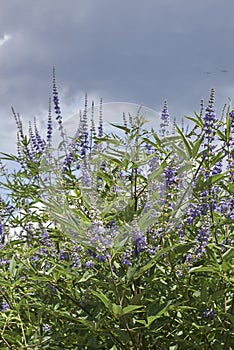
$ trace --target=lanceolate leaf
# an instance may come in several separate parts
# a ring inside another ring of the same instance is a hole
[[[176,126],[176,129],[179,134],[180,135],[182,139],[184,144],[187,151],[187,156],[190,158],[192,154],[192,149],[190,143],[186,138],[183,133],[179,128],[180,127]]]

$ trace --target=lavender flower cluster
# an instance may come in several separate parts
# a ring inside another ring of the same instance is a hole
[[[142,187],[145,194],[141,196],[132,186],[130,197],[137,202],[135,209],[143,210],[145,214],[150,213],[149,219],[154,221],[144,231],[139,227],[137,222],[132,223],[132,227],[129,234],[130,245],[123,254],[123,262],[128,265],[138,255],[146,253],[150,255],[160,248],[164,231],[177,204],[179,191],[182,191],[182,180],[178,173],[179,169],[176,161],[168,156],[172,149],[164,150],[168,160],[162,175],[158,179],[158,183],[151,175],[160,168],[165,160],[162,151],[150,142],[145,142],[145,154],[149,160],[146,166],[139,166],[136,173],[135,187]],[[233,219],[233,200],[228,203],[217,203],[220,196],[220,188],[213,186],[211,190],[207,188],[201,191],[197,187],[201,181],[205,182],[211,177],[222,173],[222,160],[217,161],[213,165],[211,158],[217,156],[216,138],[217,134],[217,120],[214,105],[214,89],[212,89],[208,106],[203,117],[203,130],[204,141],[202,155],[204,160],[194,180],[194,200],[187,208],[182,221],[177,227],[179,238],[185,239],[189,226],[196,225],[193,238],[194,246],[185,259],[186,263],[195,262],[205,253],[211,237],[211,229],[209,219],[204,227],[200,227],[199,223],[202,217],[208,218],[215,210],[225,214],[229,219]],[[101,151],[96,142],[96,138],[102,139],[104,132],[103,128],[102,101],[100,101],[99,116],[99,123],[97,134],[93,118],[94,112],[94,103],[92,103],[92,111],[91,126],[89,130],[87,115],[88,103],[86,94],[83,114],[80,112],[80,123],[75,136],[70,143],[65,144],[65,152],[63,166],[63,173],[73,175],[79,186],[90,191],[93,197],[93,193],[104,195],[109,191],[109,198],[121,196],[125,191],[124,186],[110,185],[107,180],[110,169],[106,160],[101,162],[102,177],[93,166],[92,161],[95,151]],[[59,259],[66,261],[72,258],[74,266],[82,266],[82,259],[84,259],[86,267],[93,267],[95,259],[100,262],[106,261],[109,257],[118,233],[118,224],[108,226],[103,218],[98,217],[91,219],[91,227],[86,236],[90,239],[90,244],[96,247],[96,251],[91,250],[81,251],[71,254],[64,248],[59,250]],[[33,126],[29,124],[29,134],[30,140],[28,144],[23,143],[25,138],[20,117],[15,115],[18,131],[18,145],[19,157],[25,163],[24,153],[30,161],[36,162],[40,161],[42,155],[52,147],[52,141],[53,127],[51,109],[51,102],[49,102],[49,109],[46,140],[39,133],[36,121]],[[65,136],[54,67],[53,72],[53,95],[54,111],[62,136]],[[42,248],[35,260],[39,260],[38,256],[56,251],[47,230],[42,228],[41,239]],[[167,102],[165,100],[161,115],[160,133],[162,137],[169,135],[170,119]],[[231,124],[231,137],[228,146],[228,165],[230,173],[233,177],[233,157],[234,109],[230,112]],[[129,170],[121,170],[119,176],[127,188],[133,184]],[[118,171],[115,167],[110,177],[116,180]],[[159,194],[158,202],[155,206],[155,193]],[[125,127],[127,122],[124,114],[123,118]],[[144,177],[145,172],[147,178],[141,181]],[[82,212],[87,216],[87,211]],[[133,120],[129,123],[134,125]],[[132,243],[134,248],[130,247]]]

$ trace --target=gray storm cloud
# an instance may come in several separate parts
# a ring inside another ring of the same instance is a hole
[[[117,2],[106,0],[61,0],[33,2],[29,0],[1,2],[0,11],[0,146],[4,151],[13,148],[15,128],[10,109],[12,105],[22,116],[26,123],[36,115],[44,126],[51,87],[52,66],[56,65],[58,86],[63,111],[69,116],[74,114],[75,107],[79,110],[83,104],[83,97],[86,91],[90,99],[103,96],[105,102],[120,101],[144,105],[155,110],[161,110],[164,99],[167,99],[170,113],[179,118],[184,114],[191,114],[195,110],[199,111],[200,98],[204,97],[207,102],[211,87],[216,87],[217,108],[221,110],[228,97],[232,97],[234,64],[232,59],[234,50],[233,37],[234,22],[232,16],[234,8],[234,0],[198,0],[194,2],[183,0],[147,0],[143,2],[134,0],[121,0]]]

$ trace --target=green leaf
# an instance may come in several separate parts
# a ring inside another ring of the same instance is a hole
[[[201,137],[195,142],[193,147],[192,150],[192,157],[194,158],[196,157],[200,147],[201,146],[204,139],[203,135],[202,137]]]
[[[189,242],[191,243],[182,243],[175,248],[175,251],[182,254],[186,253],[190,249],[194,246],[194,242]]]
[[[122,161],[117,158],[112,156],[112,155],[107,154],[103,154],[102,157],[111,161],[115,163],[120,166],[122,166]]]
[[[8,154],[1,152],[0,153],[0,154],[4,155],[4,157],[0,157],[0,159],[13,161],[18,162],[20,161],[18,157],[14,155]]]
[[[117,250],[119,250],[126,245],[126,244],[129,239],[129,235],[125,233],[127,232],[123,232],[119,234],[118,234],[115,239],[114,244],[114,248]]]
[[[123,315],[125,315],[134,311],[141,309],[145,307],[144,305],[129,305],[123,308]]]
[[[226,142],[227,141],[226,136],[226,135],[219,130],[217,130],[217,135],[220,137],[222,141]]]
[[[219,274],[220,272],[218,268],[214,266],[207,267],[202,265],[200,266],[191,268],[189,271],[189,273],[193,273],[206,272],[215,274]]]
[[[14,277],[15,277],[17,271],[16,266],[16,262],[14,257],[12,257],[11,262],[10,260],[9,271],[11,276]]]
[[[230,140],[231,132],[231,118],[230,113],[227,113],[226,122],[226,139],[229,140]]]
[[[199,188],[202,190],[208,189],[211,185],[213,185],[221,180],[225,179],[228,176],[224,173],[220,173],[222,174],[218,174],[210,176],[206,181],[202,182],[199,184]]]
[[[130,129],[124,126],[111,123],[110,124],[110,125],[115,127],[124,131],[128,134],[130,133]]]
[[[137,273],[135,273],[134,280],[135,280],[141,277],[144,273],[150,269],[155,265],[156,265],[158,261],[159,261],[163,254],[164,254],[175,249],[175,248],[179,246],[179,244],[177,244],[170,247],[164,248],[158,251],[152,259],[145,265],[141,267]]]
[[[122,311],[123,313],[122,307],[114,303],[112,305],[112,311],[114,314],[115,315],[121,315],[122,317]]]
[[[82,283],[87,281],[94,276],[96,276],[88,271],[87,270],[79,280],[78,283]]]
[[[201,117],[195,112],[194,114],[195,114],[197,118],[191,117],[185,115],[185,118],[192,121],[202,129],[203,127],[203,122]]]
[[[100,291],[96,292],[98,291],[91,291],[92,294],[96,296],[96,297],[102,301],[102,302],[106,307],[108,309],[111,311],[112,311],[112,302]]]
[[[166,303],[164,303],[160,305],[156,308],[158,309],[156,314],[154,315],[152,315],[147,317],[147,326],[150,326],[155,320],[159,318],[168,311],[169,308],[172,303],[172,301],[171,300]],[[152,312],[154,308],[154,306],[153,308],[151,304],[150,310],[151,309]]]
[[[0,286],[7,287],[11,287],[12,285],[12,281],[7,281],[6,279],[2,278],[0,278]]]
[[[234,256],[234,248],[232,247],[226,251],[223,255],[222,257],[224,261],[232,260]]]
[[[189,142],[186,138],[183,133],[177,125],[176,128],[176,129],[178,133],[179,133],[182,138],[184,144],[187,151],[187,154],[189,158],[190,158],[192,154],[192,150]]]

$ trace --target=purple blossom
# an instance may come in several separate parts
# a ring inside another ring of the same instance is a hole
[[[216,122],[217,124],[216,114],[214,108],[214,100],[215,90],[211,88],[211,92],[208,106],[206,109],[205,115],[203,118],[204,124],[203,129],[204,127],[204,134],[205,139],[204,146],[204,154],[206,157],[206,159],[210,159],[210,157],[214,154],[214,150],[216,147],[213,143],[215,138],[216,132]],[[209,177],[209,173],[210,169],[207,169],[208,175]]]
[[[146,154],[150,157],[148,163],[148,172],[147,170],[148,175],[151,175],[159,166],[159,158],[157,154],[156,153],[156,149],[151,145],[147,143],[145,145],[146,150]]]
[[[62,260],[68,260],[69,258],[69,256],[67,252],[63,250],[59,253],[59,259]]]
[[[49,110],[48,114],[47,131],[47,143],[48,147],[51,147],[52,143],[52,139],[53,127],[52,123],[51,108],[51,99],[49,99]]]
[[[48,324],[43,324],[43,331],[45,332],[49,332],[51,330],[51,326]]]
[[[188,253],[185,260],[186,263],[190,263],[193,257],[194,256],[190,253]]]
[[[43,152],[45,148],[46,144],[44,140],[40,135],[37,127],[36,119],[34,119],[34,128],[35,136],[36,146],[38,150],[39,153],[43,153]]]
[[[92,259],[91,257],[90,260],[85,263],[85,267],[92,268],[93,268],[94,264],[93,260]]]
[[[208,309],[204,311],[204,314],[205,318],[209,319],[210,320],[214,320],[216,316],[216,312],[212,309]]]
[[[160,248],[160,246],[155,247],[153,246],[149,246],[149,248],[147,250],[148,253],[152,255],[155,255],[156,253]]]
[[[229,202],[228,204],[228,208],[227,217],[229,219],[234,220],[234,197],[232,197]]]
[[[71,166],[75,161],[76,160],[74,155],[74,151],[71,150],[65,157],[64,161],[63,162],[63,171],[67,172],[68,171],[71,169]]]
[[[98,132],[98,136],[99,138],[103,137],[103,120],[102,111],[103,101],[101,97],[100,101],[99,114],[99,121]]]
[[[176,187],[177,189],[178,180],[177,171],[174,165],[172,164],[167,167],[166,166],[165,173],[166,185],[167,189],[174,189]]]
[[[223,149],[224,151],[227,155],[227,169],[229,170],[229,174],[231,181],[234,181],[234,109],[232,109],[229,115],[231,120],[231,133],[230,138],[224,145]]]
[[[187,255],[185,261],[186,263],[191,264],[197,261],[202,255],[206,253],[206,248],[207,248],[210,237],[211,236],[210,231],[209,223],[207,221],[203,226],[199,228],[195,239],[194,240],[194,246],[192,250]]]
[[[42,254],[43,253],[47,253],[48,251],[47,247],[51,247],[52,246],[52,242],[51,241],[50,236],[47,230],[43,230],[42,234],[41,235],[41,239],[42,245],[45,247],[41,249]]]
[[[167,101],[164,101],[164,104],[163,109],[161,115],[161,119],[162,123],[160,125],[160,130],[162,134],[163,138],[165,135],[166,129],[169,125],[170,121],[170,116],[168,112],[168,110]]]
[[[220,161],[216,163],[212,169],[212,175],[222,174],[220,173],[222,173],[222,161]]]
[[[51,285],[49,286],[52,293],[55,294],[56,293],[56,289],[55,286]]]
[[[9,304],[5,301],[3,299],[2,304],[2,310],[0,311],[5,312],[10,309],[10,308]]]
[[[123,258],[123,262],[125,266],[126,265],[131,266],[132,264],[130,260],[125,258]]]
[[[5,233],[4,230],[5,232],[4,228],[4,224],[2,223],[0,223],[0,242],[3,242],[5,237]]]
[[[110,255],[108,251],[107,251],[103,254],[97,254],[97,259],[102,262],[103,262],[110,258]]]
[[[74,258],[73,256],[73,261],[74,261],[72,265],[72,266],[76,268],[80,268],[82,266],[81,262],[81,258],[80,257],[76,257]]]
[[[88,160],[86,154],[82,161],[81,169],[83,184],[86,187],[90,187],[91,185],[92,179],[90,173],[90,171],[88,165]]]
[[[130,232],[130,236],[135,243],[136,244],[135,248],[134,255],[140,253],[144,251],[148,248],[148,244],[147,239],[145,235],[140,229],[138,226],[137,222],[133,222],[132,227]]]
[[[90,229],[87,234],[90,239],[90,243],[96,247],[97,251],[105,251],[108,249],[113,247],[114,241],[115,238],[118,233],[118,228],[114,221],[113,223],[106,225],[105,226],[103,222],[100,218],[96,217],[93,221]]]
[[[184,240],[185,236],[185,227],[183,227],[183,223],[182,223],[176,226],[177,231],[178,229],[178,234],[182,241]]]
[[[197,258],[201,258],[199,257],[206,252],[206,247],[207,247],[210,236],[210,230],[208,226],[209,225],[203,226],[205,227],[200,228],[198,232],[197,238],[195,240],[196,245],[195,248],[195,254]]]
[[[35,162],[37,161],[37,155],[41,155],[45,149],[46,145],[45,141],[44,140],[40,135],[37,127],[36,120],[35,118],[34,123],[34,133],[33,133],[31,124],[29,121],[29,134],[30,138],[31,154],[31,158],[29,158]]]
[[[132,250],[128,248],[127,248],[123,254],[122,259],[124,265],[131,266],[132,264]]]
[[[58,94],[56,82],[56,78],[55,67],[53,67],[53,94],[54,110],[56,115],[56,119],[58,122],[60,127],[61,127],[62,121],[62,117],[60,108],[60,104]]]

